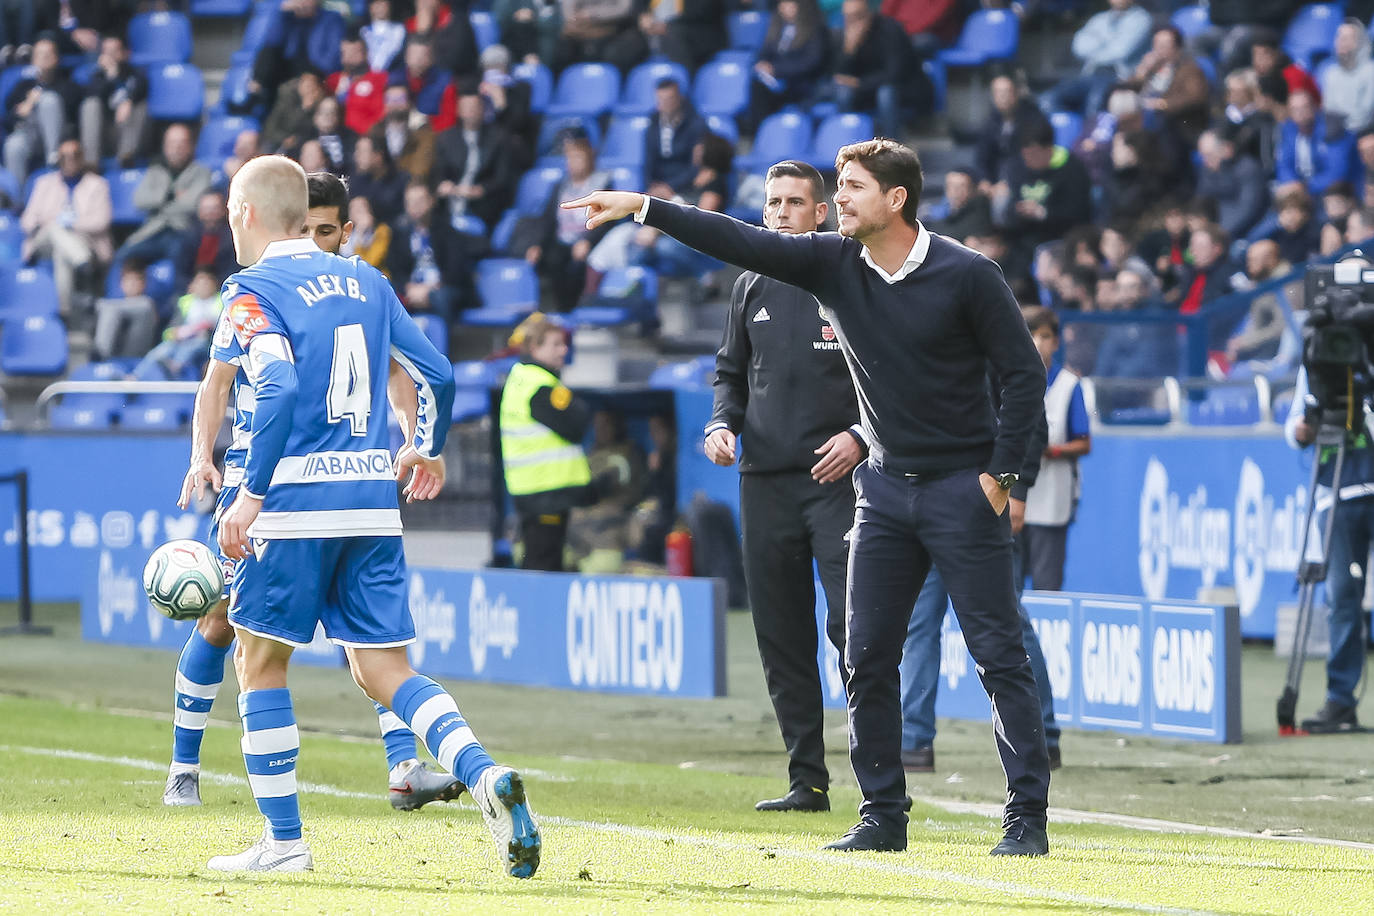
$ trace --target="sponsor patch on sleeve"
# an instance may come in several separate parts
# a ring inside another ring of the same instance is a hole
[[[558,385],[553,388],[550,395],[550,402],[553,407],[558,410],[564,410],[568,408],[571,402],[572,396],[570,389],[562,385]]]
[[[227,311],[238,339],[245,348],[254,336],[271,328],[271,323],[255,295],[247,291],[240,290],[237,296],[231,299]]]

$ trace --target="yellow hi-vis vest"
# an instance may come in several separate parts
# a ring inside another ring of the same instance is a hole
[[[559,378],[542,366],[521,362],[511,369],[503,390],[499,414],[506,487],[511,496],[522,496],[587,485],[591,481],[588,462],[581,445],[570,442],[533,418],[531,411],[531,399],[541,387],[560,387]]]

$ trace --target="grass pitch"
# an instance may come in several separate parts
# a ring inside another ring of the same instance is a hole
[[[304,735],[299,771],[307,838],[317,860],[314,874],[235,879],[206,870],[211,855],[241,851],[258,836],[261,823],[242,775],[231,676],[221,693],[204,747],[203,809],[165,809],[159,803],[171,735],[167,706],[174,655],[83,644],[72,638],[70,618],[58,614],[59,639],[0,641],[0,912],[139,913],[236,912],[404,913],[425,911],[555,913],[772,911],[796,912],[1374,914],[1374,851],[1244,836],[1198,835],[1051,819],[1051,857],[1038,860],[990,859],[998,822],[982,813],[952,813],[949,803],[1001,800],[987,725],[941,723],[935,778],[911,786],[918,797],[906,854],[843,854],[818,851],[852,824],[858,798],[844,760],[842,717],[828,720],[836,811],[825,815],[756,815],[752,802],[783,790],[781,750],[752,654],[747,621],[731,621],[731,697],[714,701],[655,701],[457,683],[450,685],[474,727],[501,760],[522,768],[545,834],[545,859],[533,881],[507,879],[471,801],[399,814],[386,804],[384,763],[372,716],[343,671],[300,670],[295,684]],[[1291,827],[1358,840],[1374,840],[1368,737],[1283,742],[1267,737],[1268,723],[1253,720],[1246,744],[1225,749],[1074,733],[1065,736],[1066,768],[1054,777],[1053,803],[1258,830]]]

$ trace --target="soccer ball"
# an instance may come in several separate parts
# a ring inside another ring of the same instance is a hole
[[[223,576],[218,562],[205,545],[194,540],[180,539],[163,544],[153,552],[143,571],[143,586],[153,607],[171,620],[188,620],[203,617],[220,601],[223,585]]]

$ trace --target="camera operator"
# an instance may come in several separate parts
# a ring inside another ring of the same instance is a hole
[[[1316,715],[1301,722],[1302,729],[1313,734],[1338,734],[1358,731],[1355,690],[1361,676],[1367,639],[1362,608],[1367,563],[1374,532],[1374,446],[1363,424],[1363,403],[1356,406],[1359,433],[1348,439],[1329,551],[1326,584],[1331,647],[1327,662],[1327,688],[1325,702]],[[1317,440],[1321,414],[1310,395],[1307,367],[1300,368],[1291,406],[1285,425],[1285,437],[1291,446],[1302,450]],[[1331,489],[1337,447],[1322,445],[1315,458],[1320,462],[1316,505],[1320,513],[1318,530],[1324,530],[1327,515],[1333,504]]]

